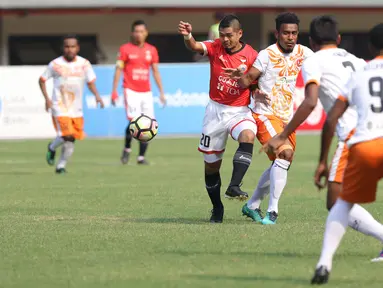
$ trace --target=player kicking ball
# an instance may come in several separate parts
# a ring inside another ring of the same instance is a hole
[[[209,94],[210,100],[206,108],[201,138],[198,150],[203,153],[205,165],[205,182],[207,191],[213,206],[210,222],[219,223],[223,222],[224,209],[220,194],[221,183],[220,170],[228,136],[239,142],[239,146],[233,158],[233,170],[231,180],[225,194],[227,198],[243,200],[248,199],[248,194],[240,189],[241,182],[252,161],[253,145],[257,128],[248,106],[250,102],[250,89],[239,87],[238,82],[224,75],[224,68],[238,68],[245,72],[250,68],[257,56],[257,52],[248,45],[240,41],[243,33],[239,19],[233,15],[226,15],[219,24],[219,39],[212,41],[197,42],[193,37],[191,24],[181,21],[178,27],[179,33],[183,35],[186,47],[193,51],[209,57],[211,69]]]
[[[310,49],[302,45],[297,44],[300,20],[294,13],[286,12],[281,14],[275,19],[276,25],[275,35],[277,42],[260,52],[248,73],[244,75],[240,69],[227,69],[227,75],[234,79],[238,79],[238,84],[243,88],[249,87],[258,78],[259,91],[253,110],[253,116],[258,128],[257,137],[262,145],[282,131],[292,117],[296,82],[299,73],[304,60],[313,54]],[[278,208],[279,200],[287,183],[288,171],[293,160],[296,143],[296,136],[293,132],[283,143],[278,150],[267,153],[272,165],[261,175],[256,189],[250,200],[242,208],[242,213],[256,222],[266,225],[275,225],[278,217]],[[260,209],[261,201],[270,192],[270,197],[267,212],[264,218]],[[262,102],[258,100],[263,97]]]
[[[342,86],[349,80],[353,71],[361,71],[367,63],[344,50],[337,47],[340,42],[340,37],[336,20],[330,16],[324,15],[316,18],[310,24],[310,42],[315,54],[304,62],[302,69],[302,74],[305,85],[305,98],[292,119],[283,132],[268,142],[269,149],[277,149],[292,131],[296,130],[312,112],[316,106],[319,98],[327,114],[341,93]],[[322,139],[320,158],[319,164],[315,174],[315,184],[320,190],[326,186],[321,183],[322,176],[327,178],[327,209],[330,210],[341,193],[344,173],[347,165],[347,159],[349,155],[349,150],[346,143],[354,134],[357,121],[357,114],[356,107],[349,107],[339,119],[336,128],[336,132],[338,139],[338,145],[329,171],[327,161],[330,146],[325,145],[326,139]],[[348,225],[355,230],[374,237],[383,243],[383,225],[374,219],[372,215],[360,205],[355,205],[349,214]],[[379,261],[383,260],[382,254],[372,261]]]
[[[160,92],[160,100],[162,104],[166,103],[161,80],[160,73],[158,68],[159,58],[158,52],[156,48],[146,42],[148,31],[146,23],[141,20],[137,20],[132,25],[132,31],[131,42],[122,45],[118,54],[114,77],[112,95],[112,104],[116,105],[118,97],[117,89],[122,71],[123,73],[124,100],[127,118],[129,122],[134,118],[143,114],[152,118],[154,118],[153,96],[150,85],[150,69],[152,69],[154,78]],[[121,160],[122,164],[127,164],[131,153],[131,146],[132,136],[128,124],[125,131],[125,146],[122,153]],[[139,155],[137,159],[137,164],[144,165],[149,164],[144,157],[148,147],[148,143],[141,141],[139,147]]]
[[[66,172],[66,166],[67,162],[74,152],[74,144],[76,139],[79,140],[85,138],[84,129],[83,108],[82,110],[84,84],[86,82],[90,91],[95,95],[97,103],[104,109],[103,102],[99,95],[95,85],[96,76],[90,63],[87,59],[77,55],[80,48],[78,38],[74,35],[69,35],[64,38],[63,45],[63,55],[51,61],[39,80],[40,88],[45,99],[46,112],[51,111],[54,126],[57,132],[57,136],[48,146],[48,150],[46,156],[47,163],[54,166],[55,160],[56,149],[62,145],[62,149],[61,156],[56,167],[56,173],[61,174]],[[46,81],[53,77],[53,90],[52,99],[49,98],[46,87]]]

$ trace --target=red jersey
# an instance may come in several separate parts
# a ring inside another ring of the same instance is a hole
[[[241,89],[237,81],[225,76],[223,68],[240,68],[245,72],[252,66],[257,57],[258,53],[250,46],[246,44],[237,52],[231,53],[226,52],[219,39],[214,40],[216,41],[207,41],[201,42],[204,47],[205,53],[210,59],[210,84],[209,95],[212,100],[221,104],[232,106],[248,106],[250,103],[250,93],[249,88]]]
[[[150,68],[153,63],[159,63],[159,58],[157,49],[153,46],[147,43],[145,43],[143,47],[140,47],[131,43],[128,43],[121,46],[118,56],[118,61],[123,61],[124,65],[123,72],[124,72],[123,85],[124,88],[127,88],[137,92],[147,92],[151,90],[150,85]]]

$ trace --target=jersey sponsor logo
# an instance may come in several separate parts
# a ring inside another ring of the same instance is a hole
[[[152,56],[151,51],[147,50],[145,52],[145,57],[146,61],[151,61],[152,60]]]
[[[129,54],[128,57],[130,59],[138,59],[138,55],[134,54]]]

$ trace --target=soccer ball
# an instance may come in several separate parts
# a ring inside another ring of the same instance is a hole
[[[157,135],[158,129],[158,124],[157,120],[145,115],[141,115],[132,119],[130,123],[129,128],[130,132],[133,137],[134,138],[142,142],[147,142],[151,140]]]

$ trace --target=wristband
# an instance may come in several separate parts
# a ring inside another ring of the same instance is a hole
[[[190,32],[189,34],[184,36],[184,40],[190,40],[192,38],[192,34]]]

